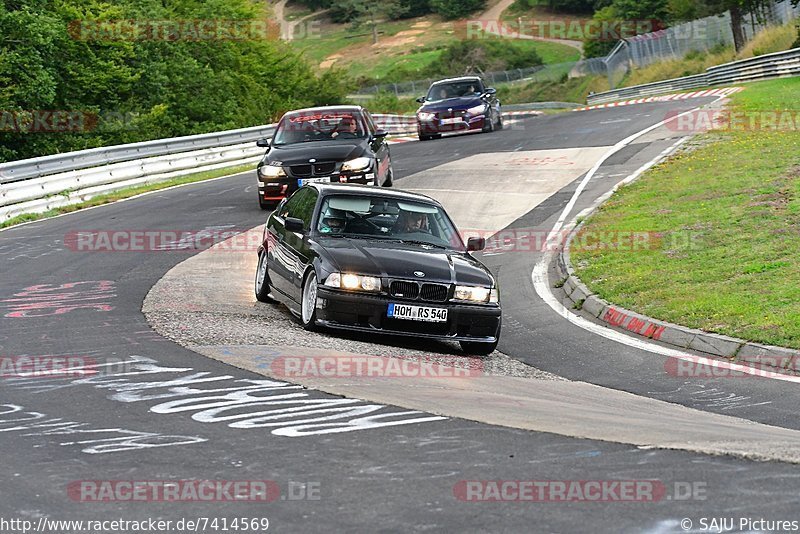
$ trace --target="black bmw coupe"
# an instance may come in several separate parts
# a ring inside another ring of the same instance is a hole
[[[264,209],[274,208],[277,203],[307,183],[319,182],[351,183],[390,186],[392,182],[392,169],[389,147],[386,141],[387,132],[378,128],[369,112],[360,106],[337,106],[304,109],[287,112],[280,120],[272,138],[259,140],[256,145],[266,148],[267,152],[257,167],[259,204]]]
[[[471,354],[489,354],[497,347],[501,326],[501,311],[496,280],[487,268],[469,253],[485,247],[484,238],[470,238],[465,246],[456,228],[441,205],[427,196],[400,191],[367,187],[312,183],[301,188],[280,204],[267,220],[255,280],[255,297],[262,302],[280,301],[298,316],[306,329],[321,327],[459,341],[463,350]]]

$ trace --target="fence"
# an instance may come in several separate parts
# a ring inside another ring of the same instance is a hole
[[[612,90],[632,66],[642,67],[657,61],[682,58],[691,51],[706,52],[718,46],[732,45],[734,41],[730,12],[708,17],[677,25],[667,29],[636,36],[619,43],[604,59],[609,68],[608,73],[610,86]],[[785,0],[780,2],[768,4],[762,11],[745,13],[742,19],[742,32],[746,42],[769,26],[787,23],[800,16],[800,5],[792,6],[791,0]]]
[[[762,79],[800,75],[800,47],[788,51],[769,54],[716,66],[708,68],[706,72],[701,74],[629,87],[591,95],[586,99],[590,105],[661,94],[682,90],[717,85],[726,85]]]

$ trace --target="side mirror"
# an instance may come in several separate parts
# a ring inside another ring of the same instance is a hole
[[[474,251],[480,251],[484,249],[486,245],[485,238],[481,237],[469,237],[467,244],[467,251],[471,252]]]
[[[378,129],[373,135],[373,137],[377,139],[384,138],[388,135],[387,131],[382,129]]]
[[[497,91],[496,90],[496,89],[492,87],[487,87],[489,88],[486,88],[484,93],[487,95],[495,95]]]
[[[304,230],[304,223],[302,219],[291,217],[286,217],[284,225],[286,230],[291,232],[302,233]]]
[[[271,138],[263,138],[256,141],[256,145],[259,147],[265,148],[269,148],[270,146]]]
[[[416,99],[417,104],[418,103],[424,103],[425,101],[425,97],[423,96]]]

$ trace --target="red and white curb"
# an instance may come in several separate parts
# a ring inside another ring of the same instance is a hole
[[[743,87],[727,87],[729,88],[714,89],[698,91],[686,93],[678,93],[641,98],[595,105],[577,108],[573,111],[579,111],[624,106],[643,103],[682,100],[693,98],[726,96],[743,90]]]

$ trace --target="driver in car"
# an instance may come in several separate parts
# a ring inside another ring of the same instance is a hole
[[[358,128],[355,119],[352,117],[345,117],[340,121],[335,130],[330,136],[335,139],[337,137],[343,134],[343,137],[357,137]]]
[[[344,230],[346,219],[345,214],[338,210],[329,209],[322,218],[319,231],[325,234],[341,234]]]

